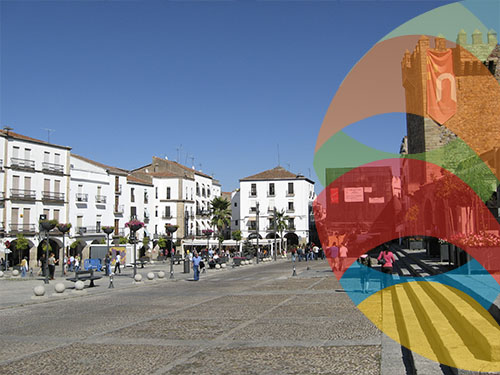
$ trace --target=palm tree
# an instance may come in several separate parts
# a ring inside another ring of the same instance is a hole
[[[276,216],[274,219],[276,222],[276,226],[277,230],[280,234],[280,245],[281,251],[283,248],[283,231],[288,228],[288,224],[289,216],[287,216],[284,209],[279,211],[276,210]]]
[[[232,239],[236,241],[236,246],[237,250],[239,250],[239,246],[238,245],[239,241],[241,241],[242,237],[241,232],[240,230],[236,230],[232,232]]]
[[[221,235],[225,227],[230,225],[231,221],[231,215],[230,202],[222,197],[215,197],[211,202],[211,215],[212,213],[211,225],[215,226],[218,230],[219,234],[219,251],[220,253],[222,240],[224,239]]]

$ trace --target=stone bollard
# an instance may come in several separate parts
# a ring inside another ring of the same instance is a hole
[[[254,263],[253,262],[252,260],[248,260],[247,263],[248,264],[250,265]]]
[[[222,269],[225,269],[227,267],[226,263],[222,263],[221,266]]]
[[[215,267],[215,269],[220,269],[221,268],[220,264],[216,264]]]
[[[149,272],[147,275],[148,280],[150,280],[150,281],[154,279],[155,278],[155,274],[153,272]]]
[[[40,285],[39,285],[35,287],[34,286],[33,292],[35,297],[43,297],[45,294],[45,290],[44,286]]]
[[[163,271],[159,271],[157,275],[159,279],[164,279],[165,277],[165,272]]]
[[[80,293],[84,291],[84,282],[80,280],[75,282],[75,291]]]
[[[19,270],[15,269],[12,271],[12,276],[15,277],[19,277],[19,273],[20,274]]]
[[[134,281],[137,285],[138,284],[142,282],[142,275],[140,274],[136,274],[134,277]]]
[[[61,294],[64,293],[65,289],[65,285],[62,283],[56,283],[55,288],[54,286],[55,291],[57,294]]]

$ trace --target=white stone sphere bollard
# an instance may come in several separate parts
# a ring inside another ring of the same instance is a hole
[[[16,277],[19,276],[20,273],[19,270],[16,269],[12,271],[12,276]]]
[[[165,278],[165,272],[163,271],[159,271],[158,274],[158,278],[162,279]]]
[[[216,269],[220,269],[221,268],[220,264],[216,264],[215,267]]]
[[[4,272],[2,271],[0,271],[0,278],[4,276]]]
[[[222,269],[226,268],[226,263],[222,263],[221,266],[221,268],[224,268]]]
[[[248,264],[253,264],[253,261],[252,260],[248,260],[247,263]]]
[[[142,280],[142,275],[140,274],[136,274],[134,277],[135,282],[141,282]]]
[[[62,283],[56,283],[54,288],[57,294],[58,293],[63,293],[65,290],[65,285]]]
[[[34,287],[33,291],[36,297],[41,297],[45,295],[45,290],[44,286],[40,285],[39,285],[35,287]]]
[[[79,291],[83,291],[84,287],[84,282],[80,280],[75,282],[75,290]]]
[[[149,272],[147,275],[148,280],[153,280],[155,276],[153,272]]]
[[[246,260],[242,260],[244,261],[241,261],[241,265],[247,265],[247,261]]]

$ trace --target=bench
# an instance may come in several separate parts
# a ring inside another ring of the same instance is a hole
[[[97,280],[103,277],[99,276],[94,276],[94,271],[95,270],[92,269],[85,271],[75,271],[75,277],[65,279],[74,282],[81,281],[85,281],[90,280],[89,288],[90,287],[95,287],[94,282],[94,280]]]
[[[174,255],[173,258],[174,265],[176,262],[176,264],[180,264],[182,260],[182,255]]]
[[[147,262],[144,261],[138,260],[135,262],[130,263],[133,267],[134,265],[139,266],[140,264],[141,268],[144,268],[144,264]]]
[[[159,255],[157,258],[158,262],[159,261],[165,262],[167,257],[162,255]]]

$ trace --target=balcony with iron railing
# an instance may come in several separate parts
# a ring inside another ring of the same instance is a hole
[[[295,211],[295,209],[294,208],[290,208],[290,207],[286,209],[286,212],[289,213],[294,213]]]
[[[0,192],[0,200],[4,200],[5,198],[5,192],[1,191],[3,192]]]
[[[19,233],[24,234],[34,234],[36,230],[36,225],[34,224],[27,224],[11,223],[9,226],[11,234],[15,234]]]
[[[102,195],[96,195],[95,198],[95,202],[98,203],[105,204],[106,202],[106,196]]]
[[[13,200],[27,200],[31,201],[36,199],[36,194],[35,190],[12,189],[11,189],[10,190],[10,198]]]
[[[167,212],[163,212],[162,215],[162,219],[172,219],[172,217],[171,213]]]
[[[101,226],[82,226],[76,228],[76,233],[80,235],[85,235],[93,234],[104,233],[101,228]]]
[[[275,197],[275,192],[273,191],[267,191],[267,197]]]
[[[10,165],[11,169],[28,170],[35,170],[35,162],[34,160],[15,158],[11,158]]]
[[[76,193],[75,197],[77,202],[88,202],[88,194],[84,193]]]
[[[43,162],[42,165],[42,171],[47,173],[60,174],[64,174],[64,166],[60,164],[51,163],[47,162]]]
[[[120,195],[122,192],[122,186],[120,183],[119,185],[115,185],[115,193],[116,195]]]
[[[124,212],[124,205],[114,205],[114,213],[117,214],[123,214]]]
[[[43,191],[42,194],[42,201],[49,202],[64,202],[64,193],[57,192],[53,192]]]
[[[255,191],[250,191],[249,193],[249,197],[257,197],[257,192]]]
[[[286,194],[287,197],[291,197],[295,196],[294,192],[292,191],[287,191]]]

